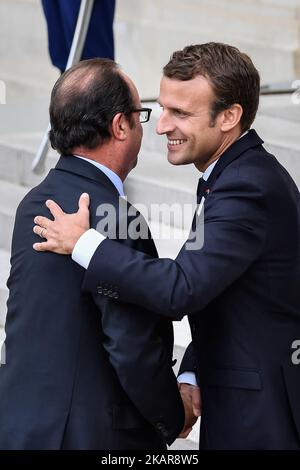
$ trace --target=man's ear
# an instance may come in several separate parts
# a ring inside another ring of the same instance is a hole
[[[239,125],[243,112],[243,107],[239,104],[233,104],[232,106],[224,111],[223,110],[222,117],[221,130],[225,132],[227,132]]]
[[[117,113],[114,117],[111,124],[111,132],[114,137],[118,140],[126,140],[126,139],[128,135],[129,125],[128,121],[126,117],[123,113]]]

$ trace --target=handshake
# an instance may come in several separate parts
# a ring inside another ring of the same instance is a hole
[[[185,383],[178,383],[178,386],[183,403],[185,412],[185,421],[184,426],[181,432],[178,437],[181,438],[187,438],[191,431],[198,418],[201,414],[201,398],[200,389],[198,386]]]

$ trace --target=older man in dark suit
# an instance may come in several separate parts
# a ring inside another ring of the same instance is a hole
[[[142,136],[141,122],[147,122],[151,109],[141,109],[139,96],[131,80],[121,72],[112,60],[94,59],[80,63],[61,76],[53,89],[50,106],[51,130],[50,135],[51,143],[62,155],[56,166],[39,186],[30,191],[18,208],[13,238],[6,333],[6,364],[0,368],[0,449],[100,449],[104,450],[129,449],[165,449],[178,435],[184,426],[184,411],[172,365],[173,333],[171,320],[152,314],[145,308],[112,302],[116,297],[114,286],[103,285],[103,296],[82,293],[80,288],[85,270],[73,263],[70,258],[48,253],[41,255],[32,249],[32,244],[39,238],[32,233],[32,217],[44,207],[44,199],[55,198],[66,211],[76,211],[78,195],[87,190],[92,200],[90,224],[95,228],[101,221],[101,208],[109,209],[122,221],[127,214],[127,202],[119,203],[119,197],[123,195],[123,180],[136,163]],[[125,238],[119,241],[152,256],[158,256],[150,234],[145,240]]]

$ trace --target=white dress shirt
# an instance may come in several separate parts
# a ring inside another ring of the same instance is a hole
[[[114,185],[121,196],[125,196],[124,191],[123,183],[119,176],[117,174],[107,167],[95,161],[78,155],[73,155],[77,158],[79,158],[95,166],[105,174],[110,180]]]

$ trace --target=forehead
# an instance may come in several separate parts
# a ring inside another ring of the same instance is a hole
[[[173,79],[163,76],[160,85],[160,90],[159,101],[162,106],[168,108],[174,108],[195,110],[200,106],[210,105],[215,96],[211,85],[205,77],[200,75],[190,80],[184,81]]]

